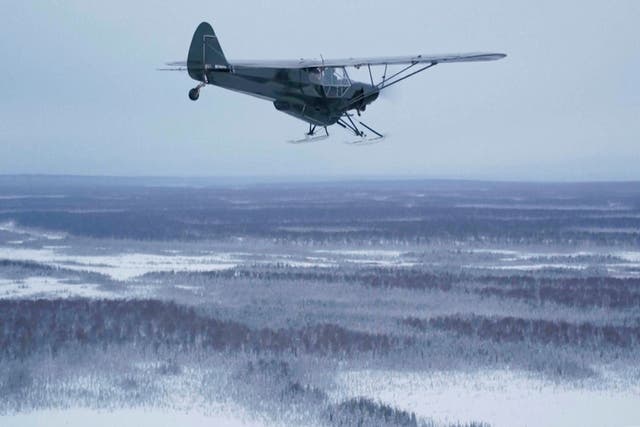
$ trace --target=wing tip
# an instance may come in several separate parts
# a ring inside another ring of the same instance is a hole
[[[482,53],[470,54],[470,55],[465,58],[466,57],[462,57],[470,61],[495,61],[503,59],[507,57],[507,54],[503,53],[486,53]]]
[[[499,60],[503,59],[507,57],[507,54],[503,53],[489,53],[491,54],[486,54],[489,60]]]

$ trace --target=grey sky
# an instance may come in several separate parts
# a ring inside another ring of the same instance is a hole
[[[636,0],[596,1],[363,1],[191,1],[61,1],[1,1],[0,6],[0,173],[41,173],[139,175],[294,175],[330,176],[367,175],[553,180],[640,179],[640,2]],[[189,102],[186,93],[194,84],[186,74],[154,71],[167,60],[184,60],[194,28],[205,19],[213,24],[229,59],[366,56],[473,51],[492,51],[509,53],[507,60],[491,63],[442,65],[401,85],[392,94],[372,105],[364,120],[391,135],[376,146],[354,147],[341,143],[349,138],[340,128],[332,128],[333,139],[316,145],[291,146],[283,141],[302,135],[306,124],[278,112],[268,102],[210,87],[205,89],[198,103]]]

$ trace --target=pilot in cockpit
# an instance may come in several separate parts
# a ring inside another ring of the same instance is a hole
[[[308,70],[309,81],[314,84],[321,85],[322,85],[322,69],[318,67],[309,69]]]

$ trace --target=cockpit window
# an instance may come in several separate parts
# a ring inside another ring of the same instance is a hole
[[[352,84],[344,67],[319,67],[317,68],[312,68],[308,70],[310,83],[322,86],[325,94],[328,97],[341,97]]]

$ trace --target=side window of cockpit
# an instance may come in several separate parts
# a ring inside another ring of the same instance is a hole
[[[308,70],[308,74],[309,80],[312,84],[321,85],[322,83],[322,71],[318,68],[313,68]]]

